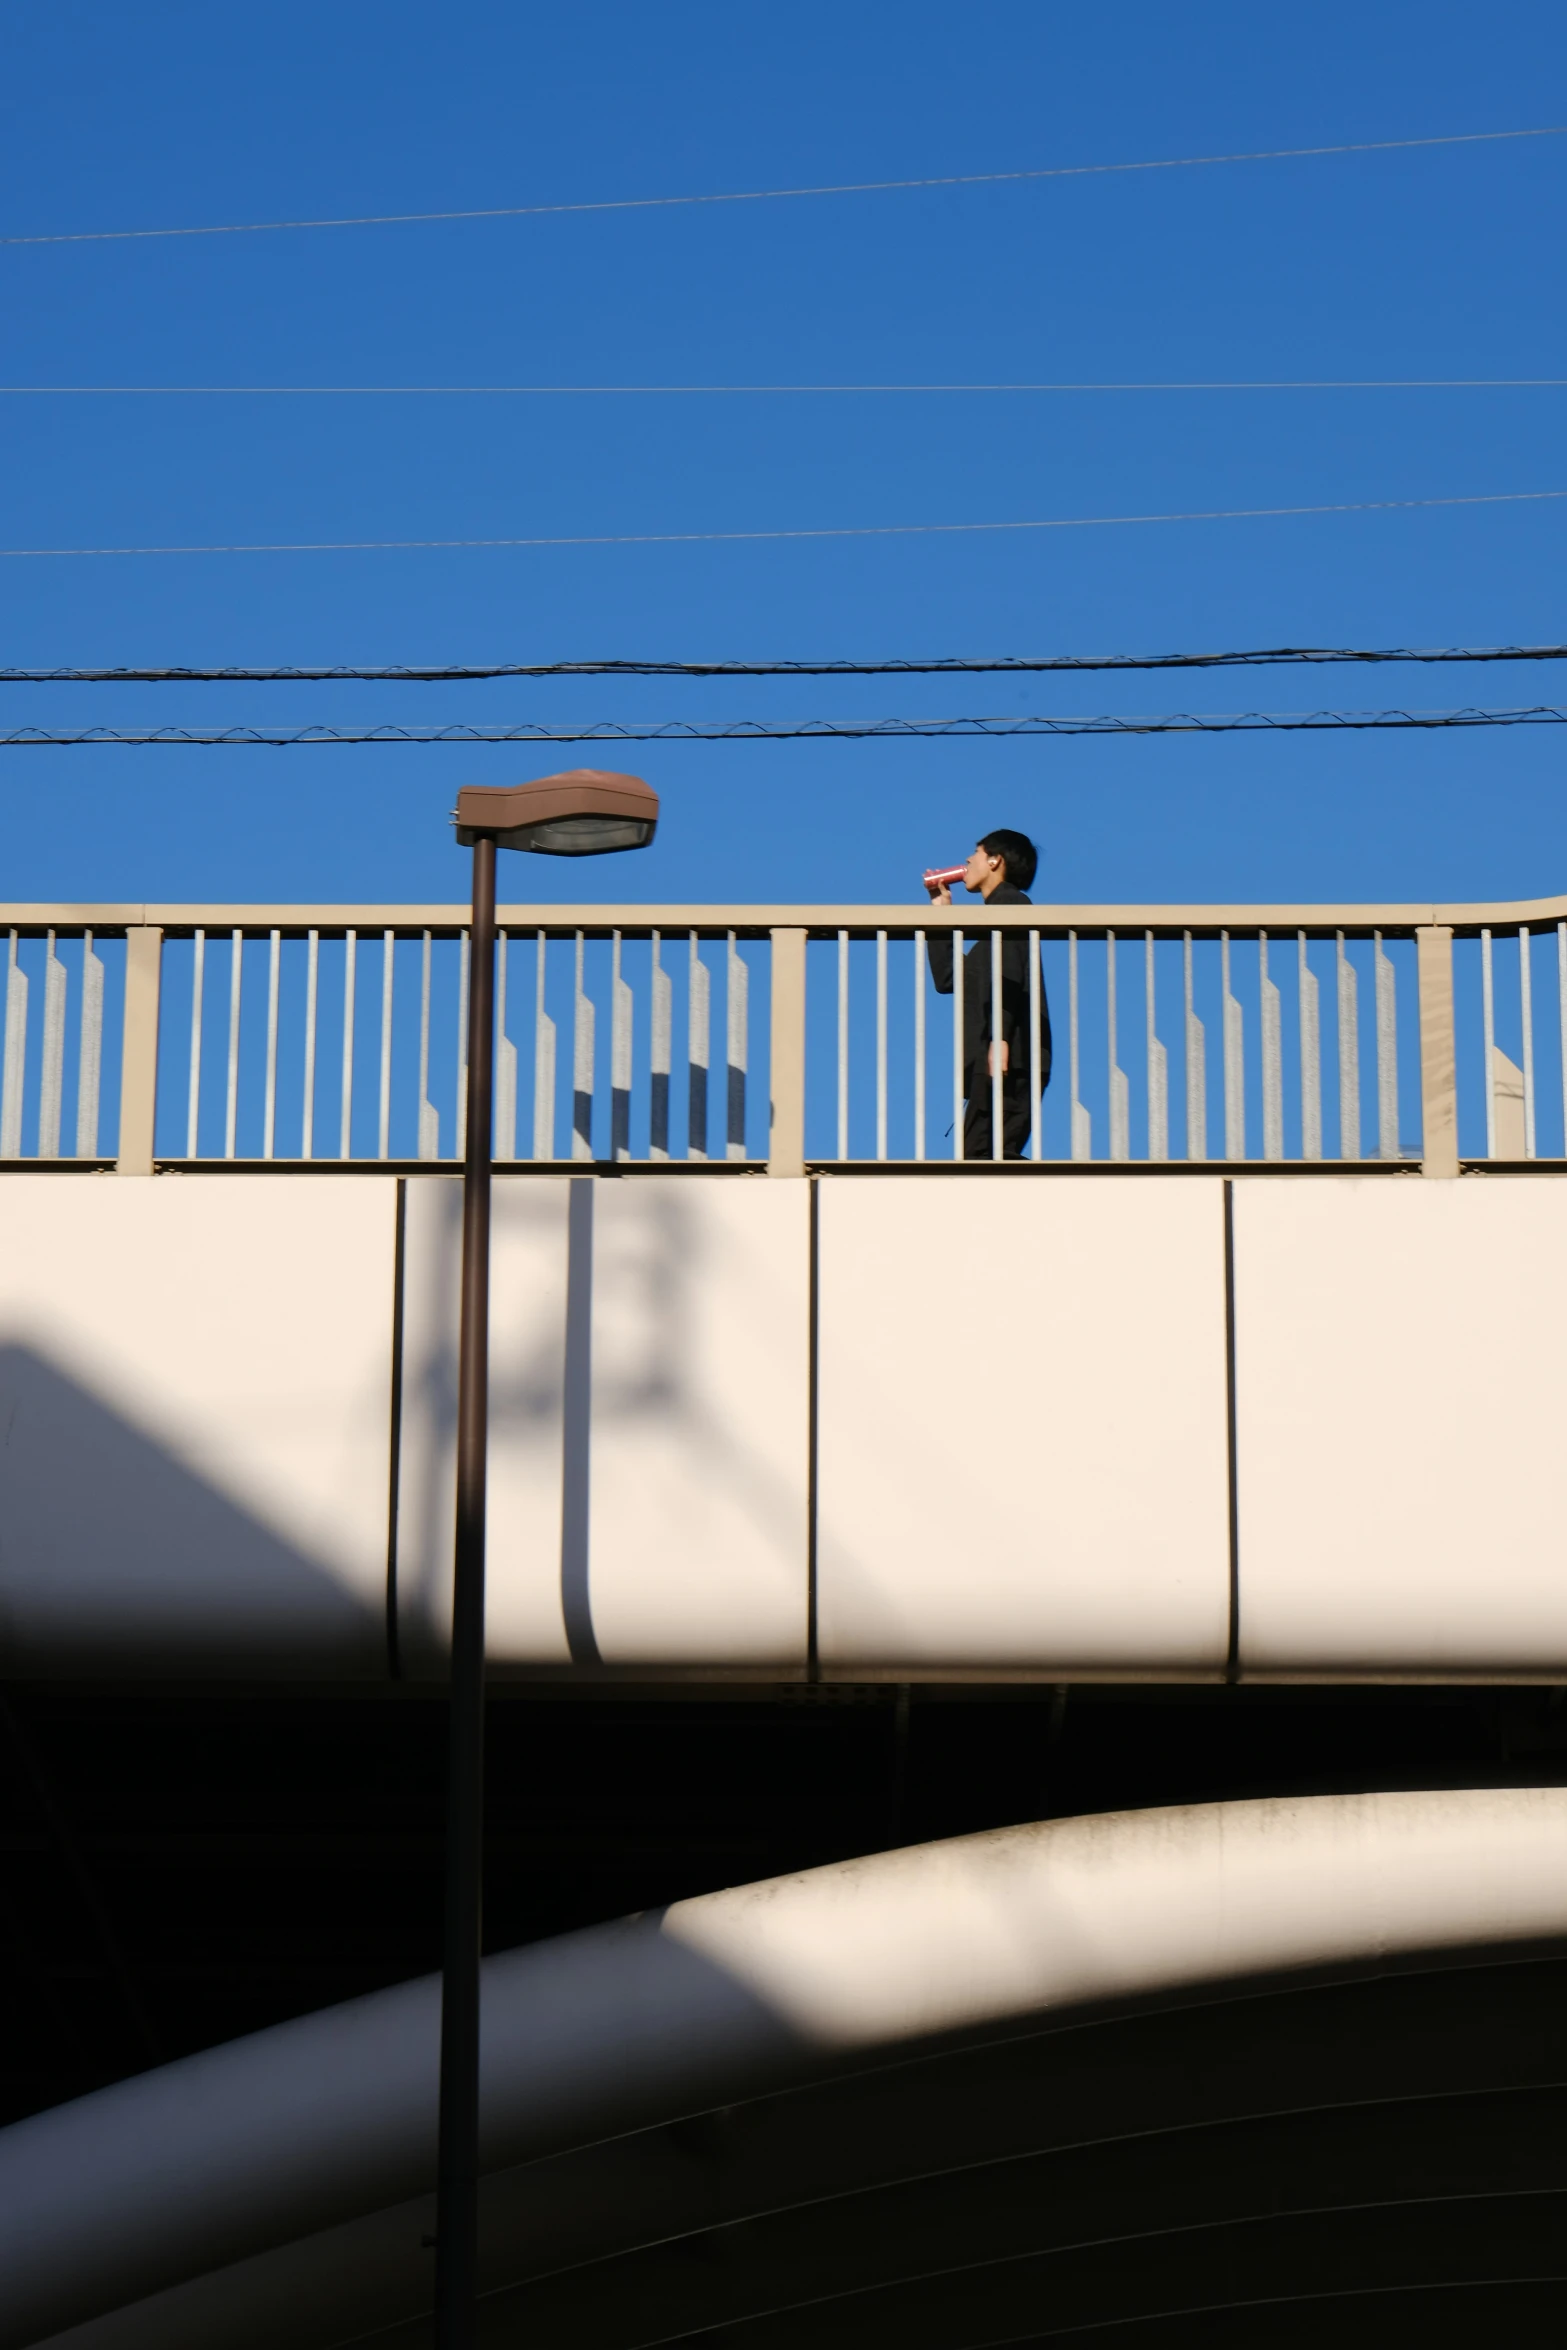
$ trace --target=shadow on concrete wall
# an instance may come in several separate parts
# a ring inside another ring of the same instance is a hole
[[[727,1490],[758,1524],[771,1529],[800,1515],[801,1499],[743,1439],[743,1413],[715,1410],[711,1377],[702,1374],[696,1304],[701,1283],[723,1275],[712,1259],[713,1231],[679,1183],[627,1185],[618,1191],[613,1226],[595,1208],[601,1178],[576,1177],[566,1186],[564,1311],[525,1321],[497,1313],[491,1325],[491,1446],[533,1453],[542,1475],[560,1479],[559,1598],[568,1654],[575,1664],[600,1662],[591,1588],[591,1488],[594,1437],[639,1427],[667,1440],[708,1490]],[[450,1594],[452,1463],[455,1453],[458,1283],[461,1239],[461,1187],[441,1185],[436,1242],[425,1250],[418,1326],[429,1336],[404,1369],[404,1457],[442,1463],[442,1472],[404,1479],[412,1504],[400,1525],[400,1598],[411,1646],[426,1670],[444,1656]],[[511,1246],[554,1248],[561,1244],[561,1205],[527,1181],[500,1182],[493,1193],[496,1259]],[[809,1370],[802,1346],[800,1378]]]
[[[385,1670],[381,1609],[357,1598],[330,1569],[299,1550],[179,1458],[177,1453],[31,1346],[0,1344],[0,1654],[5,1672],[228,1669],[246,1674],[375,1675]]]
[[[579,1177],[567,1185],[565,1225],[566,1267],[564,1318],[524,1307],[521,1318],[492,1308],[490,1394],[491,1444],[532,1455],[543,1476],[561,1479],[560,1596],[571,1661],[598,1662],[589,1591],[589,1492],[591,1461],[594,1183]],[[398,1600],[408,1658],[417,1668],[443,1670],[450,1602],[462,1197],[460,1185],[445,1184],[435,1193],[434,1240],[423,1253],[424,1296],[418,1301],[418,1326],[426,1335],[416,1358],[404,1359],[403,1502],[398,1520]],[[561,1204],[555,1188],[502,1182],[492,1192],[492,1249],[497,1262],[519,1248],[526,1257],[559,1245]],[[497,1564],[492,1537],[490,1575]]]
[[[463,1191],[458,1183],[442,1182],[416,1187],[421,1216],[414,1219],[415,1186],[410,1185],[410,1246],[403,1368],[398,1522],[396,1543],[397,1603],[404,1666],[444,1677],[451,1598],[458,1371],[458,1312]],[[560,1460],[563,1395],[560,1323],[545,1312],[529,1312],[523,1328],[491,1301],[491,1428],[547,1466]],[[517,1247],[529,1258],[555,1247],[561,1208],[556,1186],[496,1183],[492,1197],[492,1253],[503,1272],[492,1278],[492,1291],[505,1292],[505,1258]],[[496,1560],[492,1533],[489,1564]]]

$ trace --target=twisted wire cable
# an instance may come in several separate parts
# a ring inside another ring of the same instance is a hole
[[[167,726],[142,730],[96,727],[62,732],[26,726],[0,734],[0,747],[177,746],[228,747],[311,747],[461,744],[469,745],[684,742],[1054,737],[1503,727],[1567,723],[1567,707],[1535,706],[1511,709],[1336,711],[1059,717],[1043,715],[845,720],[695,722],[672,720],[641,724],[607,720],[555,726],[531,723],[497,726],[456,723],[433,727],[390,725],[280,729],[243,725],[207,729]]]
[[[1266,666],[1499,663],[1567,659],[1567,643],[1431,648],[1280,647],[1187,653],[1093,655],[901,657],[877,660],[821,659],[683,661],[637,658],[447,664],[113,667],[0,667],[0,684],[34,683],[473,682],[513,678],[600,677],[726,678],[1016,674],[1222,669]]]

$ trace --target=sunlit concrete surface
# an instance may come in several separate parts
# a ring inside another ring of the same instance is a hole
[[[1553,1673],[1567,1663],[1567,1448],[1561,1438],[1567,1412],[1567,1202],[1552,1181],[1496,1175],[1453,1183],[1327,1179],[1235,1185],[1236,1338],[1241,1660],[1247,1670],[1347,1674]]]
[[[1090,1177],[1048,1185],[891,1177],[821,1186],[818,1580],[821,1657],[835,1667],[994,1668],[1053,1661],[1063,1671],[1223,1671],[1230,1632],[1223,1183],[1213,1180],[1137,1183]]]

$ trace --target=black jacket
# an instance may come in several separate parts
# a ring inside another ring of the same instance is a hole
[[[1031,1048],[1028,932],[1010,929],[1002,932],[1002,1010],[1000,1034],[1009,1047],[1007,1083],[1020,1084],[1028,1077]],[[995,1032],[991,1018],[992,933],[987,930],[965,951],[963,981],[963,1049],[965,1094],[971,1094],[976,1071],[983,1077],[988,1046]],[[932,981],[938,993],[953,993],[953,932],[945,929],[926,933]],[[1037,1081],[1040,1091],[1049,1083],[1053,1046],[1042,970],[1040,976],[1040,1068]],[[987,900],[989,906],[1026,905],[1032,902],[1021,890],[1004,881]]]

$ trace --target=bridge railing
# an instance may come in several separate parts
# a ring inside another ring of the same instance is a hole
[[[1052,1082],[1031,1104],[1024,1157],[1041,1166],[1323,1165],[1456,1172],[1461,1164],[1567,1163],[1567,899],[1481,907],[504,907],[500,919],[496,1153],[502,1163],[727,1166],[787,1174],[814,1168],[963,1166],[962,996],[980,969],[995,974],[1008,933],[1026,935],[1024,1019],[1034,1068],[1052,1039]],[[468,944],[464,909],[447,906],[0,906],[0,1162],[90,1167],[454,1165],[461,1156]],[[955,991],[935,992],[927,951],[938,932],[955,933]]]

